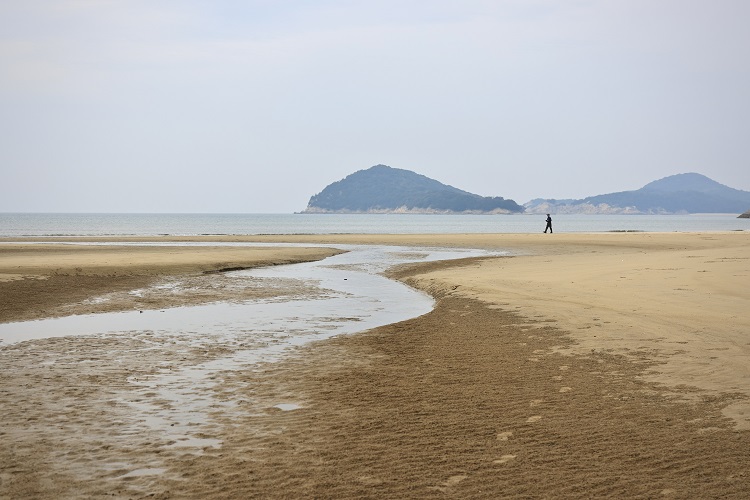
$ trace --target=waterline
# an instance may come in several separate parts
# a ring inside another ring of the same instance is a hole
[[[540,233],[545,227],[544,215],[448,215],[426,214],[48,214],[0,213],[0,237],[69,236],[248,235],[273,234],[425,234],[486,233]],[[681,231],[725,231],[750,229],[750,219],[738,219],[736,214],[670,215],[593,215],[553,214],[555,232],[593,232],[626,231],[664,232]]]

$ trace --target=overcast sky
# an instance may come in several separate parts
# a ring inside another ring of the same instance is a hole
[[[699,172],[734,188],[750,190],[750,1],[742,0],[543,0],[381,1],[2,0],[0,12],[0,211],[288,213],[305,209],[309,198],[332,182],[378,163],[411,170],[459,188],[486,196],[502,196],[523,203],[533,198],[573,198],[639,188],[651,181],[678,173]]]

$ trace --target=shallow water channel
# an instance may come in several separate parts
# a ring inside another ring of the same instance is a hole
[[[500,254],[470,249],[447,249],[379,246],[335,245],[348,251],[321,261],[232,272],[232,276],[259,279],[294,279],[319,288],[323,293],[298,299],[284,300],[267,299],[238,303],[218,303],[153,311],[106,313],[16,323],[0,324],[0,346],[29,340],[76,335],[97,336],[136,335],[145,332],[153,338],[179,338],[180,342],[200,347],[211,344],[225,346],[229,354],[198,364],[181,365],[158,374],[128,379],[130,386],[118,402],[134,410],[137,425],[157,432],[177,446],[201,448],[220,445],[219,440],[200,437],[201,425],[209,422],[209,413],[231,409],[236,403],[216,400],[212,395],[218,373],[228,370],[252,369],[260,364],[277,361],[297,346],[343,334],[350,334],[412,318],[429,312],[433,306],[432,298],[399,282],[387,279],[381,273],[394,265]],[[275,407],[282,411],[293,411],[301,406],[296,401],[279,401]]]

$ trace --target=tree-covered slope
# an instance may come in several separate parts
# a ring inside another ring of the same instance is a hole
[[[370,213],[403,211],[408,212],[461,213],[463,212],[480,213],[501,213],[520,212],[524,209],[512,200],[507,200],[501,197],[484,197],[452,187],[411,171],[389,167],[384,165],[377,165],[368,169],[359,171],[329,185],[319,193],[311,197],[305,213]]]

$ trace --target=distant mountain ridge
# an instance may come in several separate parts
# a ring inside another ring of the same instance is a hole
[[[384,165],[376,165],[368,169],[358,171],[328,185],[319,193],[311,197],[307,207],[302,213],[455,213],[478,214],[506,213],[609,214],[676,214],[699,213],[743,213],[750,204],[750,192],[735,189],[719,183],[703,175],[695,173],[676,174],[649,183],[639,189],[592,196],[582,199],[535,199],[521,206],[511,199],[500,197],[485,197],[462,190],[408,170],[394,168]]]
[[[669,214],[692,213],[742,213],[750,204],[750,192],[734,189],[719,183],[703,175],[695,173],[685,173],[666,177],[652,182],[637,190],[618,192],[593,196],[578,200],[535,199],[523,205],[527,213],[578,213],[601,214]]]
[[[302,213],[520,213],[524,208],[512,200],[501,197],[485,197],[462,190],[408,170],[394,168],[384,165],[377,165],[368,169],[358,171],[341,180],[331,183],[319,193],[311,197],[307,207]]]

